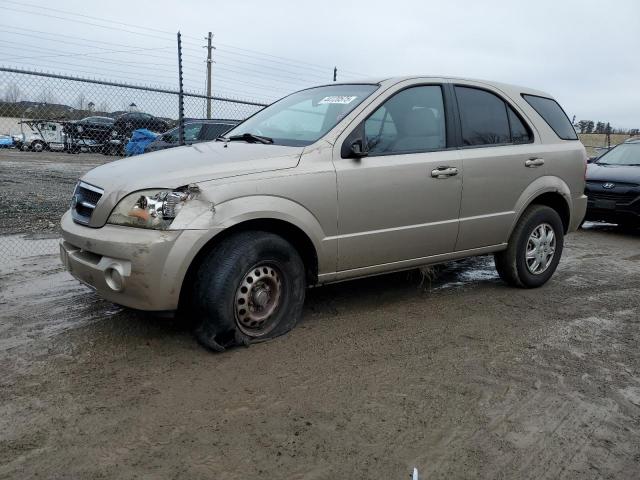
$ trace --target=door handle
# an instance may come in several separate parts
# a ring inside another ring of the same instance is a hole
[[[544,165],[544,159],[540,158],[535,158],[535,157],[529,159],[525,161],[525,166],[531,168],[539,167],[540,166]]]
[[[458,174],[458,169],[454,167],[441,166],[431,171],[431,177],[441,179],[447,178]]]

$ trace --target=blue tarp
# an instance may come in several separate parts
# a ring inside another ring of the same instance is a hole
[[[0,147],[9,147],[13,146],[13,142],[14,144],[12,137],[8,136],[0,135]]]
[[[131,156],[140,154],[144,153],[145,147],[154,141],[159,135],[147,129],[138,129],[133,131],[132,135],[129,141],[125,147],[125,152],[126,156]]]

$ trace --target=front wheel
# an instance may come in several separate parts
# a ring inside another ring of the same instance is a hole
[[[532,205],[523,214],[519,220],[510,238],[507,249],[494,255],[495,264],[500,277],[508,284],[522,288],[534,288],[544,285],[551,277],[555,271],[562,255],[564,240],[564,231],[561,219],[557,212],[551,208],[543,205]]]
[[[245,345],[269,339],[284,334],[294,327],[301,315],[306,286],[304,265],[297,251],[283,238],[269,232],[249,231],[236,234],[222,241],[203,260],[197,272],[191,304],[192,313],[196,316],[195,334],[199,342],[211,350],[222,351],[233,345]]]

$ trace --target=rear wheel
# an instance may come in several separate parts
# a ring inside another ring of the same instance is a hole
[[[555,271],[562,255],[564,240],[564,231],[562,222],[557,212],[551,208],[543,205],[532,205],[524,213],[518,222],[510,238],[507,249],[495,255],[495,264],[500,277],[508,284],[522,288],[535,288],[543,285],[549,280]]]
[[[31,147],[34,152],[41,152],[45,149],[45,145],[44,142],[40,141],[33,141]]]
[[[191,309],[196,318],[195,334],[199,342],[213,351],[222,351],[233,345],[245,345],[269,339],[284,334],[294,327],[301,315],[306,286],[304,265],[297,251],[283,238],[268,232],[251,231],[238,233],[224,240],[204,258],[197,272],[191,303]]]

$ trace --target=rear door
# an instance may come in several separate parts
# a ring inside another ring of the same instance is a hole
[[[524,190],[537,179],[545,175],[546,170],[544,156],[541,152],[541,145],[534,135],[534,131],[522,112],[497,91],[468,84],[459,84],[452,87],[458,104],[460,153],[465,173],[460,214],[460,228],[456,247],[458,251],[500,244],[507,241],[510,229],[515,219],[517,202]]]
[[[462,180],[462,167],[456,149],[451,147],[447,132],[448,124],[442,85],[420,85],[410,87],[395,93],[370,114],[364,122],[364,134],[369,156],[361,158],[336,158],[334,162],[337,174],[338,200],[338,270],[343,271],[382,265],[387,269],[393,269],[395,263],[453,251],[458,229],[458,218]]]

